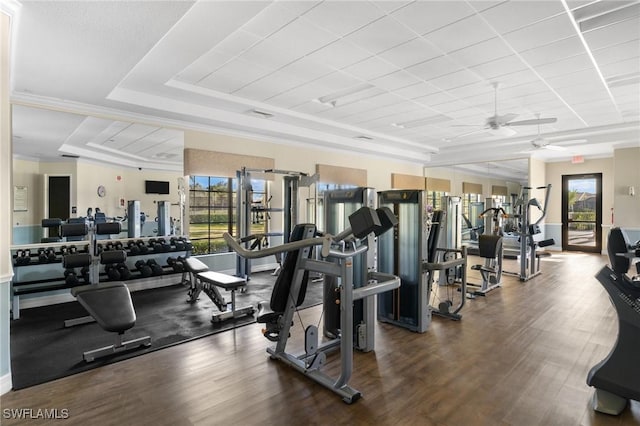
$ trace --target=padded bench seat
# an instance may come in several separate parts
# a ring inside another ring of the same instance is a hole
[[[255,312],[255,308],[251,306],[240,308],[236,308],[235,297],[235,291],[239,289],[244,290],[247,284],[246,279],[209,270],[209,267],[201,261],[194,257],[190,257],[183,260],[184,265],[183,280],[183,284],[189,286],[188,297],[187,301],[194,304],[202,291],[211,299],[221,312],[212,314],[212,322],[219,322],[229,319],[247,315],[251,315]],[[227,291],[231,291],[231,310],[227,311],[227,303],[218,290],[219,287]]]
[[[223,288],[228,291],[231,290],[236,290],[246,286],[246,280],[243,278],[220,273],[213,271],[206,271],[202,272],[196,273],[196,275],[199,279],[203,281],[217,286]]]

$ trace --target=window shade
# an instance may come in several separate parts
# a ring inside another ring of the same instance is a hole
[[[411,189],[424,190],[426,187],[426,182],[424,177],[420,176],[409,175],[393,173],[391,175],[391,189]]]
[[[328,184],[351,185],[359,187],[363,187],[367,186],[367,171],[363,169],[359,169],[321,164],[316,164],[316,172],[319,176],[319,182]]]
[[[482,184],[472,183],[468,182],[464,182],[462,183],[463,193],[466,194],[482,194]]]
[[[508,188],[505,186],[493,185],[492,188],[492,195],[505,196],[509,195],[508,192]]]
[[[450,180],[446,179],[442,179],[430,177],[426,177],[426,191],[435,191],[451,193],[451,185]]]
[[[228,177],[235,178],[237,172],[244,167],[254,169],[260,169],[267,170],[275,168],[275,160],[271,158],[235,154],[212,151],[193,149],[184,149],[184,175],[190,175],[205,176]]]

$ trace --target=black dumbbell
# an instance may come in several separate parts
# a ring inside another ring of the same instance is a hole
[[[68,250],[67,246],[64,245],[60,247],[60,252],[63,257],[68,253]]]
[[[49,262],[55,262],[57,258],[55,250],[52,248],[50,248],[46,250],[47,260]]]
[[[109,251],[114,250],[114,244],[110,242],[108,244],[107,242],[104,248],[105,251]]]
[[[118,242],[116,243],[115,244],[115,249],[118,250],[124,250],[124,247],[122,242]]]
[[[90,268],[87,266],[83,267],[82,267],[80,272],[83,279],[86,284],[90,284]]]
[[[28,265],[31,261],[31,256],[30,251],[31,250],[27,249],[21,252],[23,253],[19,259],[19,264],[22,265]]]
[[[127,244],[129,252],[132,255],[136,255],[140,254],[140,249],[136,243],[133,240],[129,240]]]
[[[39,262],[43,263],[47,262],[47,257],[46,252],[44,248],[39,248],[38,251],[38,258]]]
[[[167,263],[174,271],[175,272],[183,272],[184,268],[183,262],[173,257],[168,257],[167,259]]]
[[[193,247],[193,246],[190,240],[187,239],[184,241],[185,245],[185,250],[189,252],[192,251]]]
[[[105,267],[105,271],[110,280],[114,281],[118,281],[122,278],[121,277],[120,273],[116,266],[116,264],[107,264]]]
[[[157,263],[154,259],[150,259],[148,260],[147,261],[147,265],[151,268],[152,272],[152,275],[156,276],[161,275],[163,274],[163,270],[162,266]]]
[[[117,269],[120,275],[120,279],[123,280],[127,280],[131,278],[131,273],[127,266],[123,263],[119,263],[117,266]]]
[[[141,276],[146,278],[152,275],[152,271],[151,267],[146,264],[143,260],[138,260],[135,264],[136,269],[140,272]]]
[[[142,240],[138,240],[136,243],[139,249],[139,253],[142,254],[147,254],[148,252],[148,247]]]
[[[76,286],[79,284],[79,280],[74,269],[72,268],[68,268],[64,270],[65,281],[66,285],[71,286]]]
[[[174,244],[175,246],[176,251],[181,251],[185,250],[185,243],[183,239],[184,238],[180,238],[176,239]]]

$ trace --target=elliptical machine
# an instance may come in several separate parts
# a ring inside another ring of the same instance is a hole
[[[617,339],[615,345],[607,357],[592,368],[588,374],[586,383],[595,388],[592,400],[594,410],[611,415],[618,415],[623,411],[629,399],[640,401],[640,369],[637,364],[640,357],[640,290],[640,262],[636,263],[637,276],[632,278],[627,275],[632,259],[640,257],[640,240],[634,246],[630,244],[625,232],[617,227],[611,229],[608,238],[608,251],[610,266],[605,266],[596,276],[607,292],[616,310],[619,323]]]

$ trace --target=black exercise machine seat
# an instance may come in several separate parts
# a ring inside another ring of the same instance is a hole
[[[116,332],[121,334],[135,325],[136,315],[128,288],[123,282],[108,282],[105,283],[85,285],[72,288],[71,293],[104,330],[111,332]]]
[[[275,283],[268,306],[266,302],[260,302],[258,305],[258,312],[256,320],[258,323],[275,324],[286,308],[292,283],[296,269],[296,265],[299,250],[287,252],[285,260]],[[306,237],[315,235],[316,229],[314,224],[296,224],[292,230],[289,242],[299,241]],[[296,305],[299,306],[303,303],[306,293],[309,272],[305,270],[303,276],[302,282]],[[271,330],[268,326],[264,336],[270,340],[277,341],[278,337],[277,331]],[[309,257],[312,256],[313,250],[309,250]]]
[[[486,234],[480,235],[478,240],[479,256],[486,259],[493,259],[497,257],[502,249],[502,244],[503,240],[501,236]],[[471,269],[489,273],[495,273],[497,272],[496,268],[490,267],[486,265],[473,265]]]
[[[595,276],[609,294],[611,301],[615,308],[619,323],[617,341],[607,357],[593,367],[589,372],[587,378],[587,384],[596,388],[593,399],[594,409],[609,414],[619,414],[625,407],[628,399],[640,401],[640,338],[640,282],[633,280],[627,273],[631,265],[631,260],[634,256],[626,234],[621,228],[611,228],[608,238],[608,254],[611,267],[606,266]]]

